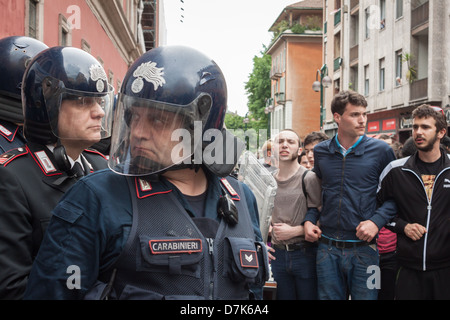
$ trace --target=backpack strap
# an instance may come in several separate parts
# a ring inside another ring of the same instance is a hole
[[[306,175],[309,171],[310,170],[308,170],[304,172],[302,176],[302,188],[305,198],[307,198],[307,195],[306,188],[304,180]]]

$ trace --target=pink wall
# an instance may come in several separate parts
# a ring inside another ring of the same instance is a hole
[[[115,88],[117,93],[118,89],[117,86],[117,80],[122,80],[128,68],[127,64],[122,58],[112,42],[89,8],[85,1],[81,0],[60,0],[56,1],[48,1],[44,2],[44,10],[45,14],[44,27],[44,42],[49,46],[54,46],[58,45],[58,33],[59,13],[63,14],[69,22],[81,22],[78,29],[76,25],[72,30],[72,46],[81,48],[82,39],[88,42],[91,47],[91,53],[94,57],[99,58],[104,62],[104,66],[106,73],[110,70],[114,73],[114,78],[112,84]],[[79,20],[73,20],[75,12],[67,9],[71,6],[78,6],[80,10]]]
[[[50,47],[59,45],[59,14],[64,15],[68,22],[76,21],[80,21],[80,26],[72,29],[72,46],[81,48],[83,39],[88,42],[91,48],[91,54],[96,58],[100,58],[104,63],[105,72],[113,71],[114,76],[112,84],[115,88],[117,93],[117,80],[122,81],[128,68],[126,61],[124,60],[103,28],[97,20],[84,0],[46,0],[44,3],[43,42]],[[23,35],[27,34],[25,30],[25,0],[0,0],[0,38],[16,35]],[[80,9],[79,20],[73,20],[75,12],[67,9],[71,6],[75,6]]]
[[[7,0],[0,0],[0,38],[9,37],[7,36],[23,35],[25,31],[25,0],[19,0],[15,1]]]

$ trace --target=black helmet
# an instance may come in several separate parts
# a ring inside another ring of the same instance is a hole
[[[46,145],[57,142],[59,137],[58,128],[58,117],[61,104],[64,100],[74,100],[81,105],[97,103],[103,108],[105,115],[102,119],[101,139],[110,135],[112,118],[111,113],[114,97],[113,87],[108,84],[106,73],[100,63],[90,54],[80,49],[72,47],[54,47],[46,50],[37,55],[32,61],[25,72],[22,89],[22,96],[24,112],[24,133],[27,140],[33,142]],[[74,135],[68,139],[78,139]]]
[[[165,170],[183,167],[181,164],[202,164],[202,159],[195,161],[194,154],[203,151],[212,141],[204,138],[213,129],[221,133],[227,106],[227,91],[226,82],[221,70],[215,62],[197,50],[183,46],[162,46],[144,53],[129,69],[123,81],[115,113],[109,167],[117,173],[128,175],[146,175],[161,172]],[[139,143],[134,128],[143,128],[147,137],[147,147]]]
[[[0,40],[0,118],[10,122],[19,123],[23,123],[23,116],[21,100],[21,86],[23,75],[27,66],[33,57],[38,53],[49,47],[40,41],[33,38],[22,36],[10,36]]]

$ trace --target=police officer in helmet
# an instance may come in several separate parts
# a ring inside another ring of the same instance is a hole
[[[226,83],[220,68],[210,59],[196,50],[182,46],[166,46],[149,50],[131,66],[124,79],[115,113],[109,165],[112,170],[98,172],[77,183],[58,204],[30,276],[25,299],[249,299],[256,290],[261,288],[267,276],[267,256],[259,228],[256,199],[248,187],[229,176],[244,145],[223,128],[227,99]],[[70,274],[66,273],[67,267],[76,265],[77,269]]]
[[[2,206],[0,213],[0,251],[2,255],[0,262],[0,298],[9,299],[19,299],[23,297],[29,272],[51,217],[51,212],[65,192],[80,178],[96,170],[108,168],[106,158],[97,151],[87,149],[92,145],[110,134],[112,87],[108,84],[105,71],[98,61],[88,53],[80,49],[69,47],[54,47],[45,50],[36,55],[27,68],[24,74],[22,88],[24,123],[24,132],[27,142],[24,146],[9,151],[0,156],[0,202]]]
[[[26,66],[36,54],[49,47],[40,41],[33,38],[22,36],[11,36],[0,39],[0,154],[15,148],[22,146],[25,142],[21,126],[23,123],[23,117],[21,101],[21,87],[22,79]]]

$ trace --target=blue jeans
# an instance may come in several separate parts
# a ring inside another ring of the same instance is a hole
[[[325,243],[319,243],[317,255],[317,270],[319,299],[324,300],[346,300],[349,294],[352,300],[376,300],[378,293],[376,281],[379,281],[376,272],[379,272],[379,262],[378,251],[375,247],[367,245],[345,249],[340,249]]]
[[[276,296],[277,300],[317,300],[317,294],[316,260],[317,247],[313,246],[309,246],[292,252],[276,248],[273,254],[276,259],[271,261],[273,277],[277,284],[277,292]]]

